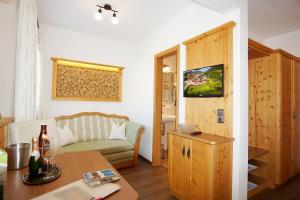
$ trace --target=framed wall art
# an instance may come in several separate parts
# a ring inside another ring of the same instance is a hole
[[[59,100],[68,100],[91,101],[121,101],[122,97],[122,73],[124,68],[116,66],[99,64],[95,63],[78,61],[59,58],[52,57],[53,65],[52,95],[52,99]]]

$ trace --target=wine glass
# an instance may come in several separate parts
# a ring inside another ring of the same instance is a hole
[[[49,169],[50,163],[50,161],[54,158],[55,154],[54,142],[54,138],[52,137],[48,137],[48,141],[46,140],[43,141],[43,144],[44,148],[42,150],[42,157],[46,162],[46,174],[44,178],[47,179],[51,178],[54,175],[51,172],[52,167],[50,168]]]

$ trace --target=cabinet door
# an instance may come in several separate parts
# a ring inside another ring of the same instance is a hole
[[[168,157],[168,176],[169,186],[170,190],[176,194],[180,199],[185,199],[186,191],[186,177],[185,170],[186,172],[185,165],[185,157],[187,149],[186,144],[186,139],[181,137],[170,134],[169,135]]]
[[[193,200],[197,199],[198,200],[208,200],[212,198],[213,181],[212,179],[213,165],[212,161],[213,153],[212,146],[198,141],[191,140],[187,151],[188,169],[187,179],[188,181],[187,185],[188,189],[188,199]]]
[[[282,183],[288,180],[292,175],[292,158],[291,154],[292,148],[291,150],[292,142],[292,105],[291,107],[292,101],[292,65],[292,60],[289,58],[285,56],[281,56],[282,66],[282,86],[281,90],[282,94],[281,99],[281,111],[282,115],[281,120],[281,125],[282,130],[281,141],[281,183]]]
[[[294,62],[293,71],[293,76],[294,80],[292,82],[292,88],[293,88],[292,93],[292,97],[293,104],[292,102],[293,109],[292,107],[293,113],[293,121],[292,128],[293,126],[292,135],[292,156],[293,160],[292,167],[293,175],[295,175],[300,172],[300,62]]]

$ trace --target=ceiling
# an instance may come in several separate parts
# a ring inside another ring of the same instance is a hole
[[[120,0],[106,0],[108,1],[98,0],[38,0],[38,12],[39,22],[42,24],[46,24],[77,31],[97,35],[115,40],[131,43],[135,43],[144,38],[147,34],[163,24],[167,21],[180,13],[191,4],[190,0]],[[112,25],[110,19],[112,15],[111,12],[103,11],[103,15],[104,17],[102,21],[95,21],[94,14],[97,10],[96,5],[108,3],[112,5],[113,9],[118,10],[119,24],[117,25]]]
[[[239,0],[191,0],[202,5],[210,9],[215,10],[215,11],[220,13],[225,14],[238,8],[239,8]],[[250,1],[252,0],[248,0]]]
[[[249,3],[248,7],[249,11],[249,32],[250,32],[264,39],[265,39],[300,29],[300,0],[249,0],[248,3]]]

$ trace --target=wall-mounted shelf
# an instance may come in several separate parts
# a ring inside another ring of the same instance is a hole
[[[248,198],[252,197],[263,190],[268,186],[268,181],[266,178],[253,174],[255,172],[263,168],[268,166],[269,164],[263,161],[259,160],[260,157],[269,153],[267,150],[255,147],[249,146],[248,149]]]
[[[265,162],[260,160],[252,159],[253,160],[249,160],[248,163],[248,173],[254,173],[254,172],[259,170],[269,165],[269,164]]]
[[[260,177],[252,174],[248,174],[248,199],[249,198],[253,197],[254,195],[260,192],[266,188],[268,183],[266,178]],[[253,186],[254,187],[250,187],[249,189],[249,186]]]
[[[260,148],[249,146],[248,149],[248,160],[252,160],[253,159],[264,155],[270,152],[268,151]]]

